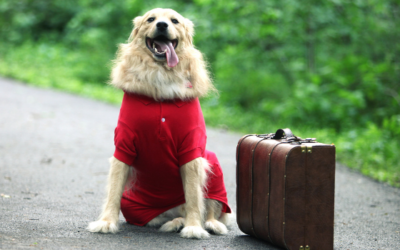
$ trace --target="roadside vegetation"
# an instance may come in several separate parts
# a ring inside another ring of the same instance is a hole
[[[208,125],[245,134],[274,132],[278,128],[289,127],[297,135],[304,137],[316,137],[319,142],[336,144],[338,161],[375,179],[400,187],[400,29],[400,3],[394,0],[371,0],[365,1],[323,0],[219,1],[204,0],[184,1],[151,1],[131,0],[110,1],[80,0],[71,1],[22,0],[0,2],[0,75],[20,80],[30,84],[47,88],[54,88],[117,104],[121,101],[122,93],[106,85],[110,69],[118,44],[126,41],[132,28],[132,18],[156,7],[168,7],[176,10],[193,21],[196,26],[195,45],[206,55],[219,95],[212,95],[202,100],[203,111]]]

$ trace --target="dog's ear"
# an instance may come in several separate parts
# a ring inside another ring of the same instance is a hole
[[[194,30],[194,26],[193,22],[186,18],[185,19],[184,27],[185,29],[185,37],[189,44],[192,45],[193,43]]]
[[[134,28],[131,33],[128,40],[131,41],[133,40],[134,36],[136,36],[138,32],[143,18],[142,16],[139,16],[135,18],[134,17],[133,22]]]

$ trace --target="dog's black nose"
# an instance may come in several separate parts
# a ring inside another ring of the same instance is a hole
[[[157,25],[156,24],[158,30],[160,31],[164,31],[168,28],[168,24],[165,22],[158,22]]]

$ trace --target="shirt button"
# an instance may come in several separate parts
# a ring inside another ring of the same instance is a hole
[[[164,122],[165,122],[165,118],[162,118],[161,121]]]

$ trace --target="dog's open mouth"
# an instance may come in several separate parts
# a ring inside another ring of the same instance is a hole
[[[156,58],[161,60],[165,58],[169,67],[174,67],[178,64],[179,60],[177,54],[176,56],[175,48],[176,48],[178,44],[178,39],[170,40],[163,36],[159,36],[153,39],[147,37],[146,40],[146,44],[148,48],[153,54]]]

